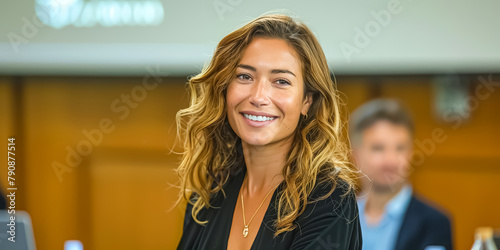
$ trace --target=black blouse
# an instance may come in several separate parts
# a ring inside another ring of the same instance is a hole
[[[281,234],[274,238],[273,223],[277,216],[277,210],[275,204],[278,192],[284,188],[285,182],[282,182],[274,192],[270,203],[265,214],[259,230],[250,249],[362,249],[362,238],[357,205],[355,196],[352,192],[345,196],[340,196],[345,193],[340,181],[332,194],[327,198],[307,205],[305,211],[294,222],[299,225],[294,230]],[[183,233],[177,249],[226,249],[232,223],[232,219],[240,188],[243,182],[247,166],[244,166],[231,175],[223,188],[226,194],[225,199],[221,191],[211,200],[211,204],[216,208],[202,209],[198,215],[199,219],[209,221],[203,226],[196,224],[191,215],[192,205],[188,204],[185,214]],[[309,197],[313,199],[323,196],[330,190],[326,187],[320,189],[318,185]]]

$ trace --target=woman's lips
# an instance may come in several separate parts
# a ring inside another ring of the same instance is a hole
[[[245,117],[243,113],[240,113],[242,117],[246,124],[252,127],[259,128],[265,127],[272,123],[273,122],[277,119],[278,119],[277,117],[271,120],[261,121],[255,121]]]

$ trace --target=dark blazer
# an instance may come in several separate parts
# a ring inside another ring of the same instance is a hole
[[[414,195],[413,194],[408,206],[397,240],[395,250],[423,250],[426,246],[437,245],[444,246],[448,250],[452,250],[452,237],[450,221],[446,215],[436,209],[425,203]]]
[[[273,223],[277,216],[276,200],[278,192],[284,188],[285,183],[283,181],[274,192],[271,200],[251,249],[329,249],[339,249],[360,250],[362,245],[361,231],[356,200],[353,192],[343,197],[344,190],[339,183],[332,194],[326,199],[308,204],[305,211],[295,221],[298,227],[292,231],[273,237],[274,231]],[[195,222],[191,214],[193,206],[189,204],[186,209],[182,236],[177,249],[215,249],[220,250],[227,249],[227,243],[231,227],[234,208],[238,199],[238,195],[247,167],[243,167],[239,173],[232,175],[223,187],[226,197],[220,193],[210,200],[213,207],[207,209],[203,208],[198,215],[199,219],[209,221],[205,226],[201,226]],[[317,185],[310,198],[314,199],[327,194],[328,187],[322,188]]]

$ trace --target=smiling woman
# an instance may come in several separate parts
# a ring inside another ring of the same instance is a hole
[[[188,86],[191,101],[189,107],[179,111],[176,116],[179,138],[183,140],[185,149],[181,163],[177,170],[181,181],[180,201],[188,200],[182,237],[177,249],[300,249],[321,247],[325,249],[361,249],[362,242],[355,196],[355,180],[357,172],[349,162],[349,145],[341,130],[344,123],[340,114],[340,101],[323,52],[316,38],[304,24],[286,15],[273,14],[261,16],[226,36],[220,42],[209,65],[199,74],[189,79]]]
[[[303,99],[304,85],[302,78],[300,59],[289,45],[283,39],[256,37],[248,46],[243,53],[242,58],[236,69],[236,78],[230,82],[227,88],[227,116],[230,124],[234,131],[241,139],[243,144],[260,145],[270,144],[276,141],[287,139],[290,144],[301,114],[306,115],[312,101],[312,93],[308,93],[307,98]]]

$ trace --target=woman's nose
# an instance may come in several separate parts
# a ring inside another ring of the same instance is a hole
[[[270,85],[268,80],[266,79],[260,79],[254,83],[251,89],[249,100],[252,104],[253,105],[257,107],[264,105],[268,105],[270,103],[269,96],[270,91],[269,88]]]

